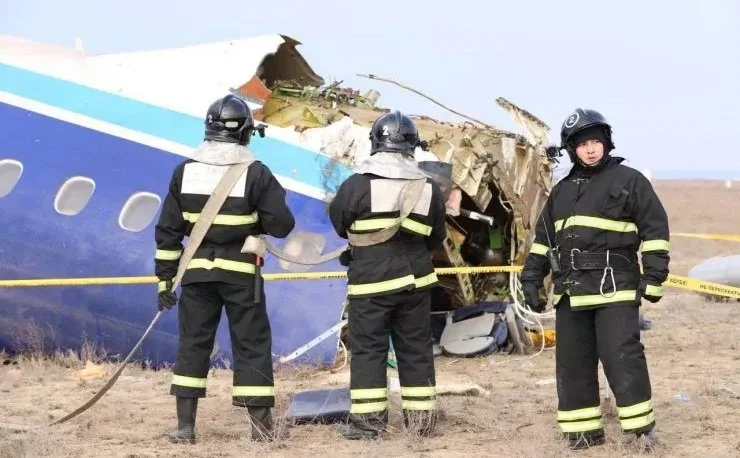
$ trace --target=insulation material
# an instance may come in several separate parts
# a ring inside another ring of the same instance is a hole
[[[355,124],[350,117],[346,116],[324,128],[307,129],[300,134],[300,140],[303,145],[321,152],[331,157],[343,159],[356,164],[361,162],[369,157],[370,151],[369,128]]]

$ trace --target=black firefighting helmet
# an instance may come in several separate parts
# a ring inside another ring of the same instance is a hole
[[[584,134],[588,137],[593,138],[597,138],[604,141],[605,155],[609,153],[615,146],[612,140],[612,130],[611,126],[602,114],[592,109],[587,109],[577,108],[563,123],[561,129],[561,147],[566,149],[572,162],[575,162],[577,157],[575,152],[576,146],[584,137],[578,134]]]
[[[212,103],[208,109],[205,121],[205,140],[209,140],[221,142],[236,143],[243,145],[248,144],[254,130],[254,123],[251,111],[245,101],[235,95],[229,94],[224,97]]]
[[[371,155],[380,152],[396,152],[408,155],[414,157],[415,148],[421,144],[417,128],[414,123],[409,117],[404,115],[399,110],[395,110],[379,117],[373,124],[370,131],[371,149]]]

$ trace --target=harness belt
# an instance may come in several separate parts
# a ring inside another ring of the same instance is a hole
[[[594,252],[582,251],[579,249],[575,248],[567,252],[562,252],[559,254],[560,264],[564,266],[569,266],[574,270],[602,270],[610,267],[619,270],[625,270],[633,268],[634,260],[634,253],[618,250],[620,251],[608,250],[605,252]]]

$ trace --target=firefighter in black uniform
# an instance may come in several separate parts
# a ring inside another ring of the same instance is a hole
[[[526,258],[521,280],[526,304],[535,311],[544,311],[545,302],[540,298],[539,291],[547,274],[552,273],[555,300],[557,345],[556,352],[557,387],[559,400],[557,418],[561,431],[569,438],[571,448],[579,449],[605,442],[599,394],[597,366],[600,359],[615,397],[622,431],[634,434],[642,446],[651,448],[657,443],[651,388],[643,345],[640,341],[639,308],[642,298],[654,303],[662,298],[662,285],[669,273],[669,227],[666,212],[648,179],[636,170],[621,164],[624,159],[609,154],[614,148],[611,126],[598,111],[577,108],[563,123],[561,133],[561,148],[565,148],[574,165],[568,175],[555,185],[539,217],[531,250]],[[641,247],[642,273],[638,261],[638,251]]]
[[[178,427],[168,435],[172,442],[195,442],[194,426],[198,399],[205,397],[210,358],[223,304],[227,314],[234,358],[232,405],[246,407],[252,423],[252,439],[271,438],[272,424],[271,409],[274,405],[271,341],[271,330],[266,309],[264,290],[260,285],[260,301],[255,300],[255,263],[259,261],[254,254],[241,252],[246,237],[267,234],[280,238],[286,237],[294,227],[294,217],[285,201],[285,191],[267,167],[255,159],[247,145],[256,128],[250,110],[242,99],[233,95],[228,95],[209,106],[205,122],[205,140],[195,151],[192,159],[185,160],[175,168],[155,231],[156,246],[155,273],[159,280],[158,310],[169,309],[178,301],[176,295],[170,291],[183,248],[183,237],[188,236],[215,187],[230,165],[253,161],[227,198],[185,271],[179,305],[179,348],[173,374],[170,393],[176,397]]]
[[[378,118],[370,129],[371,156],[354,170],[354,174],[342,183],[329,208],[330,218],[338,236],[349,239],[351,248],[342,259],[343,265],[348,265],[349,335],[352,353],[351,368],[351,400],[350,421],[341,434],[347,439],[375,439],[388,422],[388,407],[386,365],[390,333],[396,353],[400,380],[404,422],[412,432],[424,436],[432,434],[436,423],[436,390],[432,340],[430,331],[431,289],[437,282],[430,251],[441,247],[445,234],[445,203],[439,187],[429,176],[419,169],[414,157],[415,148],[421,145],[417,129],[411,119],[395,110]],[[354,246],[352,238],[375,233],[396,223],[401,214],[399,200],[402,186],[412,180],[424,180],[421,196],[396,233],[388,240],[374,245]]]

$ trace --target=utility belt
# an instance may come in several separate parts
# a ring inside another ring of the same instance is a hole
[[[602,297],[607,298],[613,297],[617,292],[614,274],[614,270],[630,270],[637,261],[636,253],[624,250],[608,250],[605,252],[594,252],[582,251],[578,248],[574,248],[569,251],[559,253],[558,258],[560,265],[570,267],[571,271],[603,271],[600,283],[599,292]],[[610,292],[606,292],[607,278],[611,283]]]
[[[357,260],[362,260],[381,259],[406,254],[424,254],[428,251],[424,242],[410,243],[394,242],[386,242],[376,245],[359,247],[351,246],[350,250],[352,259]]]
[[[620,270],[626,270],[631,269],[637,260],[634,252],[623,250],[608,250],[605,252],[594,252],[582,251],[578,248],[574,248],[569,251],[559,253],[559,262],[562,267],[569,267],[573,270],[600,270],[609,268]]]

